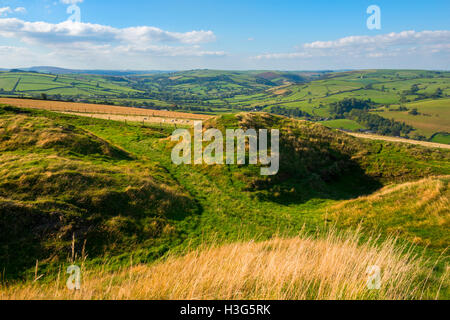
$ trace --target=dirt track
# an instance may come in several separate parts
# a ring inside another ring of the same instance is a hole
[[[18,107],[41,109],[60,112],[82,116],[121,121],[158,123],[193,125],[193,120],[207,120],[213,116],[206,115],[165,111],[116,106],[66,102],[39,100],[24,99],[4,98],[0,98],[0,104],[6,104]],[[405,143],[435,148],[450,149],[450,145],[392,137],[367,134],[344,132],[355,137],[376,140]]]
[[[450,149],[450,145],[443,144],[423,141],[405,139],[403,138],[384,136],[369,134],[354,133],[348,132],[344,132],[350,135],[355,137],[368,139],[373,140],[380,140],[394,142],[398,142],[411,144],[418,145],[435,148]]]
[[[177,118],[159,117],[148,116],[130,115],[106,114],[90,113],[65,112],[61,112],[61,113],[74,115],[78,116],[109,120],[115,121],[119,121],[138,122],[145,124],[146,123],[156,123],[173,125],[178,124],[176,125],[193,126],[195,121],[199,121],[200,120],[190,119]]]
[[[0,103],[18,107],[29,108],[42,109],[61,112],[71,113],[75,113],[80,115],[84,115],[88,114],[88,116],[101,114],[106,115],[106,119],[108,119],[108,115],[129,116],[138,116],[150,118],[150,117],[163,118],[170,121],[174,119],[205,120],[210,119],[212,116],[207,115],[155,110],[116,106],[81,103],[77,103],[53,101],[9,98],[0,98]],[[153,122],[160,122],[159,120]],[[141,119],[137,121],[143,121]],[[123,118],[119,120],[124,120]]]

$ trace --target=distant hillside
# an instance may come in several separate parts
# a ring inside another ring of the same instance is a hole
[[[178,72],[114,72],[104,72],[60,69],[51,67],[35,67],[24,70],[16,69],[9,72],[0,72],[0,94],[11,96],[19,96],[41,98],[44,94],[46,99],[59,100],[73,100],[98,103],[148,107],[165,109],[169,107],[189,111],[200,111],[213,112],[217,110],[222,112],[227,110],[223,106],[223,99],[264,93],[268,89],[281,85],[307,82],[321,77],[326,73],[320,72],[270,72],[274,75],[270,80],[263,76],[264,72],[197,70]]]
[[[87,74],[96,75],[119,76],[123,76],[135,74],[147,74],[166,73],[170,71],[160,71],[154,70],[150,71],[134,70],[90,70],[68,69],[56,67],[48,66],[33,66],[35,67],[23,68],[16,68],[25,71],[42,73],[59,74],[63,75],[64,74]]]

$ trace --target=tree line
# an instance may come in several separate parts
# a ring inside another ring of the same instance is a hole
[[[399,122],[392,119],[387,119],[375,114],[368,112],[377,105],[370,99],[365,100],[353,98],[346,98],[341,101],[335,102],[330,104],[330,112],[336,120],[345,118],[353,120],[357,122],[375,133],[383,135],[400,136],[406,136],[415,129],[403,122]]]

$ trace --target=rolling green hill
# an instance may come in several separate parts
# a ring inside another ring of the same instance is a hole
[[[0,95],[76,101],[162,109],[178,110],[214,114],[261,111],[322,122],[330,127],[356,131],[361,130],[369,130],[379,134],[400,135],[398,130],[385,129],[396,124],[388,123],[381,129],[372,124],[381,122],[373,116],[369,124],[360,117],[351,117],[347,115],[337,115],[330,111],[330,105],[351,99],[358,101],[370,101],[372,114],[383,118],[412,126],[412,130],[403,130],[401,135],[410,138],[448,142],[450,116],[448,115],[450,90],[450,72],[410,70],[368,70],[341,72],[287,72],[265,71],[229,71],[197,70],[169,73],[106,75],[80,74],[65,74],[55,75],[16,70],[9,72],[0,72]],[[420,113],[412,116],[409,112],[416,109]]]
[[[0,93],[18,96],[39,96],[43,93],[52,98],[73,99],[81,99],[94,102],[106,100],[111,103],[139,105],[160,106],[165,107],[176,104],[200,106],[205,105],[210,107],[211,103],[207,101],[232,97],[236,95],[247,95],[263,91],[269,88],[284,84],[305,82],[323,76],[324,72],[311,73],[289,72],[273,72],[255,71],[251,72],[200,70],[172,73],[140,74],[115,76],[111,75],[75,74],[49,74],[33,72],[23,72],[19,70],[15,70],[8,72],[0,72]]]

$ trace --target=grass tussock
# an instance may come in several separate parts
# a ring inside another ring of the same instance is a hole
[[[60,153],[66,153],[84,155],[94,155],[123,160],[130,160],[130,155],[124,151],[113,146],[93,135],[71,125],[62,125],[43,117],[32,117],[26,114],[18,114],[11,115],[7,114],[0,118],[0,152],[24,150],[22,151],[39,150],[47,150],[52,149]]]
[[[75,234],[81,252],[81,245],[86,242],[86,248],[93,257],[107,252],[116,254],[131,250],[143,243],[155,250],[145,255],[151,258],[155,255],[159,257],[166,248],[154,243],[163,237],[170,237],[174,229],[172,221],[193,213],[196,208],[191,197],[155,162],[139,161],[126,152],[89,132],[59,119],[50,119],[38,114],[14,109],[0,108],[0,269],[9,279],[21,276],[34,265],[37,259],[43,265],[62,261],[70,252],[71,239]]]
[[[440,297],[439,291],[448,285],[448,278],[446,274],[436,283],[430,287],[430,272],[424,259],[413,255],[410,250],[396,244],[395,240],[391,239],[380,243],[376,238],[362,243],[358,234],[340,234],[331,230],[325,237],[313,238],[304,235],[289,239],[276,238],[263,242],[250,242],[204,247],[193,251],[181,257],[169,256],[166,260],[153,265],[129,266],[114,273],[98,270],[82,270],[82,289],[77,292],[71,292],[65,286],[66,279],[63,273],[59,274],[56,281],[43,283],[37,282],[0,287],[0,299],[183,299],[367,299],[434,299]],[[367,268],[374,265],[381,267],[381,290],[371,290],[367,288]]]
[[[191,198],[178,188],[163,184],[153,177],[155,171],[151,168],[142,167],[137,164],[133,167],[104,165],[51,155],[31,154],[22,157],[12,154],[0,155],[0,256],[0,265],[8,276],[14,276],[33,266],[37,259],[44,263],[63,260],[70,251],[70,243],[74,233],[81,246],[86,240],[89,253],[94,256],[109,252],[122,252],[145,242],[152,244],[154,240],[167,235],[171,225],[170,219],[176,219],[181,209],[188,214],[192,212],[194,205]]]
[[[432,177],[408,183],[390,185],[371,195],[340,203],[330,209],[329,216],[342,225],[349,226],[361,225],[371,230],[380,229],[411,241],[418,244],[440,249],[446,249],[450,244],[450,235],[448,231],[450,227],[450,176],[443,176],[439,177]]]

